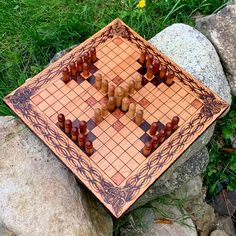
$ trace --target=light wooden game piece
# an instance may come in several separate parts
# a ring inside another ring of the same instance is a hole
[[[173,123],[169,122],[165,125],[165,131],[167,136],[169,136],[171,134],[172,130],[172,124]]]
[[[128,110],[129,106],[129,101],[128,97],[124,97],[122,100],[122,103],[121,110],[125,112]]]
[[[70,76],[69,71],[67,67],[64,67],[62,70],[62,79],[65,84],[69,82],[70,80]]]
[[[90,73],[90,69],[88,64],[85,62],[83,64],[83,76],[88,77]]]
[[[169,70],[167,75],[166,82],[167,85],[171,85],[173,82],[174,77],[175,73],[171,70]]]
[[[96,48],[94,47],[93,46],[90,50],[91,60],[93,64],[97,59],[96,52]]]
[[[58,123],[60,128],[63,129],[65,128],[65,116],[62,114],[58,114],[58,118],[57,116],[58,120]]]
[[[157,122],[153,122],[150,127],[149,132],[150,135],[152,136],[156,134],[158,127],[158,126]]]
[[[158,135],[158,140],[159,138],[158,142],[161,143],[165,140],[166,134],[165,130],[164,129],[160,130],[160,131]]]
[[[78,143],[79,147],[84,147],[85,145],[85,135],[83,133],[79,133],[78,136]]]
[[[129,118],[131,118],[132,119],[135,115],[136,108],[136,104],[135,103],[131,103],[129,106],[128,114],[127,114]]]
[[[136,113],[134,121],[135,121],[135,122],[138,126],[142,123],[143,119],[143,111],[142,110],[138,110]]]
[[[120,108],[119,107],[121,106],[123,95],[123,91],[121,87],[117,87],[115,90],[115,95],[116,107]]]
[[[101,110],[100,108],[96,108],[95,110],[94,108],[94,119],[96,124],[100,123],[102,121],[102,117]]]
[[[155,59],[153,62],[153,73],[154,75],[158,75],[159,74],[160,62],[158,59]]]
[[[167,70],[167,67],[165,65],[161,65],[160,68],[160,76],[159,74],[160,79],[163,79],[161,80],[165,79]]]
[[[146,60],[146,51],[147,50],[143,49],[142,48],[139,60],[140,64],[144,64]]]
[[[116,105],[115,98],[113,97],[109,97],[108,100],[108,109],[110,112],[114,111]]]
[[[83,70],[83,59],[80,57],[79,57],[76,62],[77,66],[77,70],[80,74]]]
[[[172,122],[172,130],[175,130],[178,126],[179,120],[180,120],[178,116],[174,116],[172,119],[171,124]]]
[[[89,140],[88,139],[85,143],[85,150],[87,155],[89,155],[93,154],[94,149],[93,151],[93,145],[91,141]]]
[[[78,135],[78,128],[77,127],[73,127],[71,130],[71,138],[73,141],[77,141]]]
[[[114,97],[114,94],[115,88],[114,84],[109,84],[108,89],[108,97]]]
[[[107,93],[108,91],[108,80],[106,79],[102,79],[101,90],[102,93]]]
[[[151,142],[152,146],[154,149],[157,148],[158,144],[158,140],[159,140],[157,135],[153,135],[155,136],[152,136]]]
[[[152,148],[152,145],[150,141],[146,141],[148,142],[145,142],[145,145],[143,149],[143,154],[144,156],[148,156],[151,152]]]
[[[99,91],[101,89],[102,83],[102,75],[99,73],[98,72],[95,76],[95,86]]]
[[[148,54],[147,56],[146,63],[146,67],[150,66],[151,64],[152,66],[153,60],[153,55],[152,54]]]
[[[135,84],[134,80],[131,80],[129,83],[129,94],[132,95],[134,93],[135,89]]]
[[[139,75],[135,77],[135,90],[137,90],[141,89],[142,85],[142,75]]]
[[[108,115],[108,108],[107,103],[103,103],[101,106],[101,111],[102,117],[104,117]]]
[[[69,65],[71,77],[72,79],[76,80],[77,75],[77,71],[75,62],[71,62]]]
[[[124,93],[124,97],[128,97],[129,93],[129,87],[126,83],[123,87]]]
[[[149,80],[150,79],[153,77],[153,66],[152,65],[148,65],[147,67],[147,71],[146,76]]]
[[[87,131],[87,125],[86,121],[82,120],[79,122],[79,127],[80,133],[85,134]]]
[[[71,135],[72,124],[71,120],[67,119],[69,120],[65,120],[65,133],[69,135],[70,133]]]

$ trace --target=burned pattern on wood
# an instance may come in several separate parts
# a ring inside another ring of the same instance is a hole
[[[3,99],[9,106],[35,133],[94,194],[111,212],[116,217],[120,217],[163,172],[203,133],[228,106],[224,101],[142,38],[117,18],[103,29],[74,49]]]

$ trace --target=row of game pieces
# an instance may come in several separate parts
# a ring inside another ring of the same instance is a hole
[[[142,151],[145,156],[147,156],[162,143],[163,143],[165,139],[169,136],[177,129],[179,121],[179,117],[178,116],[174,116],[171,121],[166,124],[164,128],[159,131],[157,135],[156,133],[158,129],[158,124],[157,122],[153,122],[150,127],[149,132],[149,133],[152,137],[153,138],[149,141],[146,141],[144,147]]]
[[[87,125],[86,121],[82,120],[79,123],[79,128],[77,127],[73,127],[72,125],[72,121],[68,119],[65,119],[65,116],[62,114],[58,114],[58,124],[61,129],[75,142],[78,142],[78,146],[81,148],[84,148],[87,155],[91,155],[93,152],[93,145],[91,140],[90,140],[86,137],[87,129]]]
[[[171,85],[173,82],[173,81],[175,74],[171,69],[167,70],[167,66],[163,65],[162,66],[160,62],[158,59],[154,59],[154,56],[151,54],[147,54],[146,50],[142,48],[139,60],[140,64],[145,65],[147,70],[146,75],[146,76],[148,79],[152,79],[153,75],[158,75],[161,80],[164,80],[165,78],[165,82],[167,85]]]
[[[96,51],[95,47],[92,47],[89,51],[84,53],[82,57],[78,57],[78,58],[75,62],[71,62],[69,65],[69,69],[68,67],[64,67],[62,70],[62,79],[64,83],[68,83],[71,79],[76,79],[78,74],[80,74],[82,71],[84,77],[88,77],[90,73],[90,68],[92,63],[93,63],[97,60]]]
[[[110,97],[108,100],[108,102],[104,102],[102,103],[101,108],[95,108],[94,111],[94,120],[96,124],[99,124],[102,120],[103,118],[107,116],[108,112],[108,111],[112,112],[114,111],[116,107],[121,109],[125,113],[128,109],[127,116],[132,119],[133,118],[134,118],[134,122],[138,125],[139,125],[142,123],[143,119],[143,110],[140,110],[136,111],[136,104],[134,103],[130,103],[129,105],[129,100],[127,97],[123,97],[121,106],[117,106],[117,105],[116,101],[114,97]]]
[[[110,97],[114,96],[115,89],[115,85],[112,83],[109,84],[107,79],[103,78],[102,74],[101,73],[97,73],[95,76],[95,88],[99,90],[101,90],[102,93],[107,94],[108,94],[108,97]],[[142,77],[141,75],[137,75],[134,80],[130,80],[129,84],[122,87],[121,88],[126,96],[134,94],[135,90],[137,90],[141,89],[142,85]]]

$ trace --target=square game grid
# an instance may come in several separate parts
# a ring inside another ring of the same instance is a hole
[[[202,85],[195,79],[139,36],[122,22],[118,18],[106,27],[47,68],[14,92],[5,98],[5,101],[21,118],[54,152],[99,199],[112,213],[116,217],[120,217],[124,212],[183,152],[227,107],[227,104],[216,95]],[[107,95],[94,87],[96,73],[101,73],[108,82],[117,86],[128,85],[130,81],[138,75],[142,75],[142,88],[129,96],[130,102],[136,102],[137,110],[142,109],[144,113],[144,118],[140,126],[136,125],[133,120],[118,108],[113,112],[108,114],[99,124],[95,125],[93,118],[94,108],[100,108],[103,101],[107,100]],[[63,113],[66,118],[73,121],[73,125],[77,126],[80,120],[87,120],[88,130],[87,136],[93,141],[94,153],[88,157],[84,151],[56,126],[58,113]],[[62,75],[58,71],[89,49],[91,42],[96,48],[98,60],[91,67],[89,76],[85,78],[82,73],[65,85],[61,79]],[[151,79],[146,79],[146,69],[138,62],[140,51],[145,45],[146,50],[163,63],[167,64],[170,69],[176,72],[173,84],[167,85],[156,76]],[[160,129],[176,115],[180,118],[179,128],[146,158],[142,153],[143,143],[151,138],[148,132],[151,122],[158,122]],[[137,188],[138,181],[147,177],[147,183]],[[60,152],[63,148],[67,148],[64,152]],[[166,165],[164,160],[170,160]],[[124,198],[122,204],[119,198]],[[132,197],[127,196],[132,192]],[[180,140],[184,136],[184,141]]]

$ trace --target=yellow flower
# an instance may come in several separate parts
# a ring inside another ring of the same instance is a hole
[[[137,6],[139,8],[144,8],[146,5],[146,0],[140,0]]]

